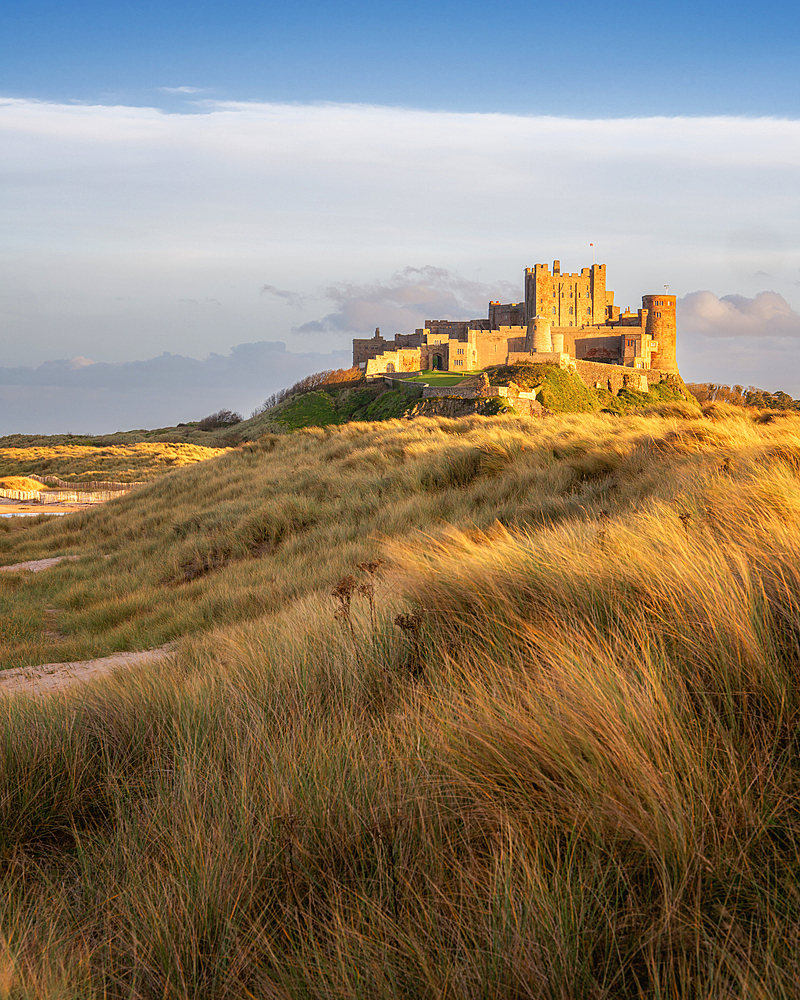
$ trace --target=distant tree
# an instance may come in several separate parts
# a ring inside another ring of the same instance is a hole
[[[240,413],[224,409],[218,411],[201,419],[198,424],[198,428],[203,431],[208,431],[220,428],[233,426],[241,422],[243,418]]]
[[[782,391],[772,393],[754,386],[744,387],[740,385],[730,386],[710,382],[708,383],[693,383],[687,384],[687,389],[701,404],[718,401],[749,408],[785,410],[800,410],[800,400],[795,400],[788,394]]]
[[[796,401],[789,395],[783,391],[779,391],[772,394],[771,408],[782,410],[789,410],[795,408]]]

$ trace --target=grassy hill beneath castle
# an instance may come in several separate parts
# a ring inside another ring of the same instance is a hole
[[[218,423],[211,417],[164,428],[131,430],[105,435],[10,435],[0,438],[0,450],[69,447],[122,449],[137,445],[150,445],[154,454],[158,446],[172,444],[189,452],[192,447],[217,449],[236,446],[270,432],[283,433],[305,427],[339,425],[354,421],[375,421],[416,415],[423,382],[448,387],[457,398],[460,383],[469,384],[474,381],[475,373],[462,377],[448,373],[429,372],[389,387],[383,380],[368,382],[353,370],[346,372],[319,373],[339,379],[326,383],[315,375],[274,396],[272,404],[261,408],[248,419],[232,423]],[[486,370],[494,386],[506,386],[512,381],[525,390],[538,389],[540,402],[550,411],[561,413],[602,411],[620,413],[655,407],[667,402],[696,402],[678,377],[650,387],[645,393],[624,389],[618,394],[586,387],[576,375],[550,364],[516,364],[511,366],[497,366]],[[499,412],[514,412],[513,405],[504,399],[490,397],[482,403],[462,407],[463,413],[476,412],[493,415]],[[436,415],[436,404],[423,408],[429,414]],[[13,474],[9,465],[0,467],[0,473]]]
[[[753,414],[719,404],[691,411],[672,405],[672,415],[583,413],[536,420],[509,416],[338,423],[267,436],[182,468],[96,509],[0,532],[0,564],[65,554],[79,557],[39,573],[0,572],[2,666],[61,661],[178,641],[174,658],[39,701],[4,695],[0,811],[3,988],[9,996],[63,997],[519,997],[796,996],[800,926],[798,781],[800,698],[800,417]]]

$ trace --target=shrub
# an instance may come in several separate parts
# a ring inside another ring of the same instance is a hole
[[[265,399],[263,403],[252,411],[251,417],[257,416],[294,396],[309,393],[323,388],[336,390],[358,385],[364,382],[364,375],[358,367],[352,367],[347,369],[325,370],[305,376],[291,386],[277,391]]]
[[[201,419],[198,424],[199,430],[208,431],[220,428],[233,426],[241,422],[243,418],[240,413],[224,409],[218,411]]]

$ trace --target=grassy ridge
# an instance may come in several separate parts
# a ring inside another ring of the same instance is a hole
[[[15,490],[29,492],[38,492],[46,489],[46,486],[33,479],[26,476],[4,476],[0,478],[0,489]]]
[[[0,476],[55,475],[66,481],[77,483],[112,479],[122,482],[131,482],[149,480],[170,470],[205,460],[219,453],[219,449],[187,444],[141,442],[127,445],[99,446],[71,444],[0,448]]]
[[[469,417],[457,422],[432,418],[370,425],[357,423],[266,437],[218,457],[163,476],[151,484],[95,509],[0,535],[0,559],[6,564],[61,554],[85,556],[31,578],[5,574],[0,584],[1,665],[5,667],[80,658],[159,645],[178,636],[270,612],[316,589],[330,587],[356,563],[374,558],[385,539],[404,539],[412,530],[434,531],[443,523],[485,527],[497,520],[508,526],[536,525],[586,515],[587,505],[602,503],[612,512],[628,510],[644,498],[674,494],[676,479],[704,463],[697,455],[672,456],[671,474],[665,477],[663,461],[654,456],[652,441],[671,433],[672,424],[655,418],[618,422],[605,416],[575,417],[554,421]]]
[[[795,998],[798,978],[800,820],[797,803],[800,706],[800,419],[758,423],[713,406],[704,417],[471,418],[335,427],[272,438],[175,473],[98,511],[16,533],[2,561],[64,551],[85,552],[99,590],[140,562],[171,565],[182,546],[243,545],[257,520],[262,548],[160,592],[166,616],[178,590],[218,581],[230,607],[252,582],[276,587],[268,612],[186,637],[174,663],[130,673],[37,705],[17,697],[4,703],[6,739],[0,747],[0,832],[3,842],[2,990],[14,997],[443,997],[550,998],[736,997]],[[57,566],[48,599],[58,602],[72,583]],[[122,540],[109,561],[94,556],[111,543],[115,523]],[[128,577],[132,606],[151,584]],[[17,579],[18,593],[43,581]]]
[[[399,418],[412,411],[421,394],[421,383],[453,387],[479,373],[467,372],[461,374],[425,372],[402,381],[399,388],[390,389],[382,380],[367,383],[350,380],[346,384],[334,381],[315,391],[296,392],[234,425],[203,429],[198,421],[150,430],[141,429],[96,436],[60,435],[11,435],[0,438],[0,453],[10,449],[52,448],[66,446],[103,449],[141,444],[169,444],[215,448],[234,447],[246,441],[256,440],[265,433],[281,433],[306,427],[336,425],[352,421],[370,421]],[[546,408],[556,413],[604,411],[622,414],[634,409],[652,408],[671,401],[684,402],[692,409],[696,409],[696,401],[679,378],[671,375],[667,381],[652,386],[644,393],[626,389],[617,394],[585,386],[578,376],[551,364],[525,362],[486,368],[494,385],[506,385],[512,380],[523,389],[541,388],[539,399]],[[504,413],[509,405],[495,400],[493,410]],[[315,375],[305,380],[322,386]],[[276,400],[292,390],[286,390],[270,398]]]
[[[343,424],[352,421],[370,421],[400,418],[421,394],[421,388],[404,384],[396,389],[391,389],[381,382],[343,389],[330,388],[297,396],[277,405],[263,414],[270,419],[271,430],[293,430],[314,426],[318,427]]]

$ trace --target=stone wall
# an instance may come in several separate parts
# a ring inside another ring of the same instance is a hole
[[[544,416],[547,411],[539,402],[526,396],[509,397],[508,401],[519,415],[538,417]]]
[[[574,359],[573,364],[581,380],[589,387],[599,387],[610,391],[616,394],[622,387],[627,387],[641,391],[648,391],[648,372],[640,372],[618,365],[605,364]],[[661,381],[659,376],[655,381]]]
[[[522,363],[533,364],[553,364],[563,368],[568,366],[571,357],[566,353],[559,353],[555,352],[543,353],[514,352],[509,354],[508,359],[508,364]]]
[[[366,361],[364,371],[367,376],[389,372],[404,372],[408,373],[420,371],[420,349],[408,349],[408,350],[386,351],[376,357]]]
[[[431,386],[425,385],[422,392],[423,398],[442,398],[458,396],[460,398],[469,399],[479,397],[479,391],[473,388],[456,386]]]
[[[482,398],[463,398],[450,395],[421,399],[403,415],[402,419],[410,419],[417,416],[441,416],[453,418],[478,412],[480,408],[487,401]],[[536,400],[519,397],[508,400],[518,415],[533,417],[542,417],[546,415],[546,411]]]
[[[504,304],[496,301],[490,301],[488,315],[489,326],[492,330],[504,327],[517,326],[522,327],[526,326],[525,307],[525,302]]]
[[[381,336],[378,329],[372,338],[353,338],[353,365],[357,366],[376,358],[385,353],[416,348],[421,344],[422,338],[416,334],[397,334],[393,340],[389,341]]]
[[[618,334],[592,335],[591,331],[579,329],[569,341],[565,337],[565,348],[574,358],[589,361],[596,360],[600,363],[607,363],[621,360],[622,354],[622,337]]]
[[[418,416],[440,416],[450,418],[455,418],[475,413],[484,400],[472,399],[466,399],[450,396],[437,398],[424,398],[418,401],[403,414],[401,419],[411,419]]]

